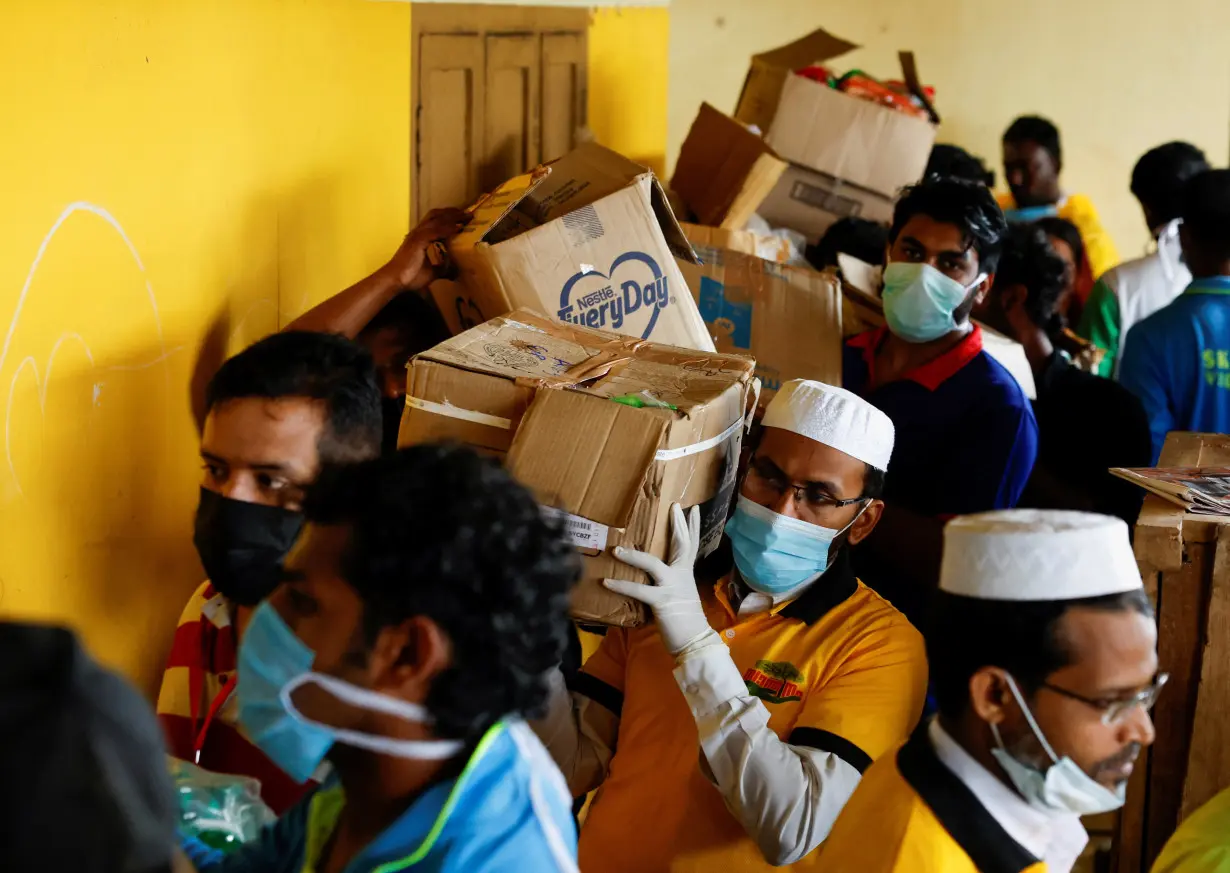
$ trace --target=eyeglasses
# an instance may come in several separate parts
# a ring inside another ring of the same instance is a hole
[[[801,503],[806,512],[815,515],[823,514],[828,509],[839,508],[863,502],[870,499],[864,496],[843,499],[833,496],[823,484],[814,482],[800,484],[791,482],[774,463],[766,458],[756,458],[750,463],[746,480],[748,496],[757,501],[770,501],[778,498],[789,489],[793,489],[796,502]]]
[[[1060,695],[1076,700],[1101,711],[1101,720],[1104,725],[1111,726],[1119,723],[1133,710],[1139,706],[1147,712],[1152,709],[1162,689],[1170,678],[1168,673],[1160,673],[1150,686],[1129,697],[1120,699],[1093,699],[1064,688],[1043,682],[1041,686]]]

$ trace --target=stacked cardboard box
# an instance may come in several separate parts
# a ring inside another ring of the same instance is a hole
[[[696,263],[696,256],[673,214],[663,190],[651,171],[597,144],[588,144],[549,164],[506,182],[472,206],[470,223],[449,245],[449,252],[460,273],[460,280],[433,283],[432,295],[454,334],[525,305],[566,322],[705,351],[714,349],[675,262]]]
[[[472,328],[411,361],[406,404],[398,440],[401,446],[446,439],[457,440],[503,458],[510,471],[554,513],[565,516],[567,530],[584,557],[584,577],[573,598],[573,614],[580,620],[627,626],[639,625],[647,618],[641,605],[609,592],[600,582],[607,578],[647,581],[642,573],[614,559],[610,550],[621,545],[667,558],[671,503],[702,507],[702,554],[718,544],[733,494],[744,425],[753,404],[755,361],[745,356],[694,351],[561,323],[522,309]]]
[[[697,246],[703,265],[679,264],[719,351],[754,355],[757,363],[756,376],[762,380],[761,404],[767,403],[785,380],[800,378],[814,379],[831,384],[841,384],[842,346],[842,297],[835,274],[773,263],[753,255],[720,248]]]

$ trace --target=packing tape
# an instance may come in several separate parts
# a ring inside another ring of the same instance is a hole
[[[406,395],[406,407],[412,408],[440,415],[507,430],[511,428],[511,420],[501,417],[466,409],[448,404],[441,404]]]
[[[744,422],[741,416],[721,433],[716,436],[698,443],[674,449],[668,449],[658,450],[655,455],[655,461],[670,461],[702,452],[719,445],[734,434],[742,427]]]

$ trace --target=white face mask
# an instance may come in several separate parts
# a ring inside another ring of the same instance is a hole
[[[1089,815],[1112,811],[1121,807],[1125,801],[1126,783],[1121,784],[1117,790],[1108,789],[1089,776],[1069,757],[1058,758],[1036,723],[1012,676],[1006,675],[1010,690],[1021,709],[1032,731],[1053,763],[1044,773],[1036,768],[1021,762],[1009,754],[1003,743],[996,725],[990,726],[998,748],[992,749],[992,754],[1023,797],[1032,806],[1045,812]]]

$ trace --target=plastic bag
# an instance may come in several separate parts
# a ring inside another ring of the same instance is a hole
[[[226,852],[256,838],[264,827],[274,822],[276,818],[272,811],[260,798],[260,783],[252,778],[209,772],[191,763],[168,757],[168,764],[176,789],[179,808],[181,832],[197,838],[210,847]]]

